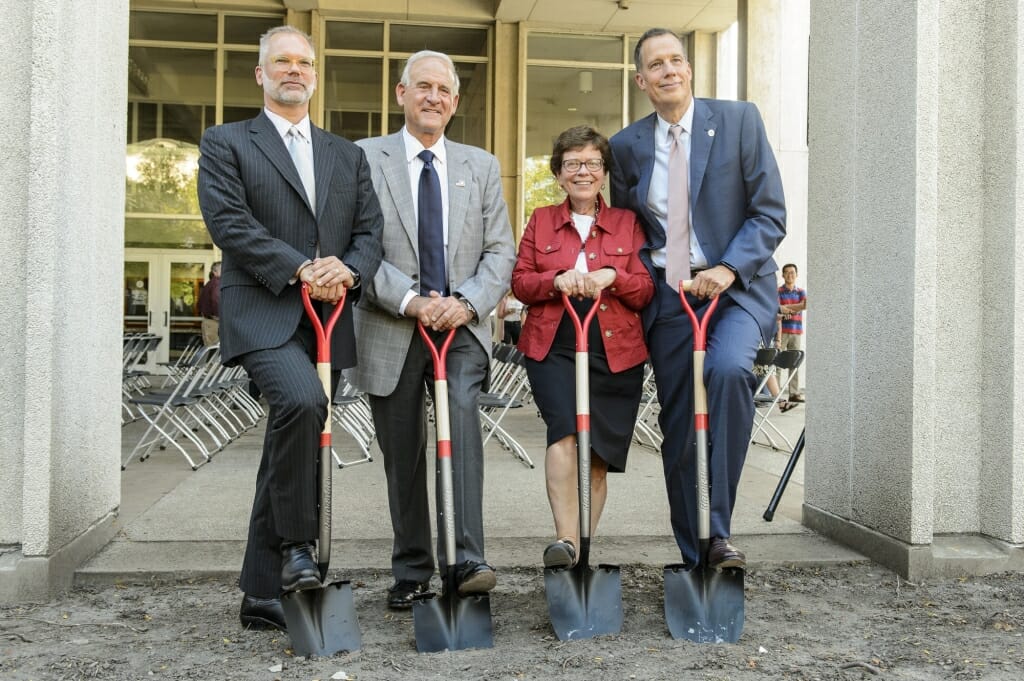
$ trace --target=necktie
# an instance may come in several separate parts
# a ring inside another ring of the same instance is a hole
[[[684,147],[680,140],[682,129],[680,125],[673,125],[668,129],[673,138],[669,156],[668,171],[669,184],[668,197],[666,249],[666,281],[673,289],[677,289],[680,281],[690,279],[690,246],[689,223],[688,161]]]
[[[306,142],[301,133],[296,127],[292,126],[287,133],[288,141],[287,146],[301,180],[311,207],[315,214],[315,183],[311,145]]]
[[[418,190],[418,240],[420,267],[420,294],[427,295],[433,290],[446,295],[445,255],[444,247],[442,201],[440,185],[436,170],[432,164],[434,153],[425,149],[417,156],[423,161]]]

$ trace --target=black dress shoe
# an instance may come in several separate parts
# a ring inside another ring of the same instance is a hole
[[[284,613],[279,598],[265,599],[244,595],[241,605],[239,617],[242,626],[248,629],[262,630],[275,628],[283,632],[287,631]]]
[[[389,589],[387,603],[389,608],[396,609],[407,609],[411,607],[418,596],[426,592],[429,588],[429,582],[418,582],[411,580],[399,580]]]
[[[313,558],[311,542],[286,542],[282,546],[281,588],[283,592],[298,591],[320,588],[322,586],[319,570]]]
[[[740,551],[729,543],[727,539],[715,537],[711,539],[708,554],[708,566],[714,569],[721,569],[734,567],[742,569],[746,567],[745,555]]]
[[[458,586],[458,596],[465,596],[485,593],[492,590],[496,584],[495,571],[489,564],[467,561],[459,566],[456,571]]]

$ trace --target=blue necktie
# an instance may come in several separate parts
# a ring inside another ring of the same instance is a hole
[[[420,295],[428,295],[432,289],[446,296],[445,256],[443,230],[443,219],[440,183],[435,169],[432,164],[434,153],[425,149],[418,156],[423,162],[418,191],[418,240],[420,267]]]

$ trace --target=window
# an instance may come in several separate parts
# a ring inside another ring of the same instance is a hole
[[[445,135],[454,141],[489,148],[489,79],[490,30],[486,27],[410,24],[385,21],[370,22],[326,20],[324,26],[324,66],[320,81],[324,108],[324,128],[352,140],[397,132],[405,122],[403,112],[396,102],[394,92],[407,58],[416,51],[427,49],[445,53],[453,59],[460,81],[460,103]]]
[[[126,248],[213,249],[201,217],[196,196],[196,177],[198,169],[198,145],[204,129],[215,124],[252,118],[262,106],[262,93],[254,79],[259,36],[283,21],[281,15],[235,15],[218,12],[203,13],[131,11],[130,20],[128,79],[128,119],[125,233]]]

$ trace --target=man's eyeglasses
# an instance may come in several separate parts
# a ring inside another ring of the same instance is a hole
[[[282,55],[269,57],[269,63],[279,70],[287,70],[294,65],[300,71],[304,73],[311,73],[315,67],[315,63],[313,59],[306,57],[302,57],[294,58]]]
[[[577,159],[573,159],[563,160],[561,166],[563,170],[573,173],[578,172],[584,164],[590,172],[596,172],[604,169],[604,160],[599,159],[589,159],[585,161],[581,161]]]

